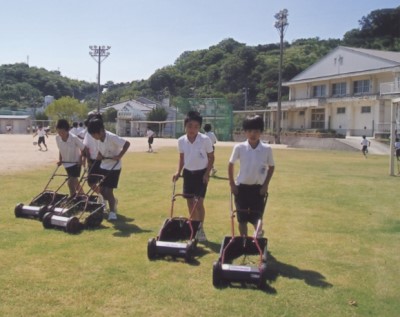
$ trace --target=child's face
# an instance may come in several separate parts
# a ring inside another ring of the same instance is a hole
[[[261,136],[261,130],[251,129],[253,130],[245,130],[245,134],[247,139],[248,139],[250,143],[259,141]]]
[[[90,135],[96,140],[100,140],[101,138],[101,134],[99,131],[98,133],[94,133]]]
[[[189,121],[188,121],[185,127],[186,132],[187,136],[195,136],[199,133],[200,127],[200,123],[196,121],[191,120]]]
[[[57,129],[57,132],[59,136],[60,136],[62,140],[66,140],[68,138],[69,134],[69,132],[63,129]]]

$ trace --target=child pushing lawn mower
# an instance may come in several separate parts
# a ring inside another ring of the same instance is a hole
[[[190,213],[189,217],[174,217],[174,204],[177,197],[189,198],[183,194],[175,194],[175,183],[174,181],[171,203],[170,217],[166,219],[162,227],[161,228],[157,237],[149,239],[148,244],[147,252],[149,260],[154,260],[159,256],[163,256],[170,255],[174,257],[183,257],[187,263],[192,260],[194,253],[197,248],[197,243],[198,241],[196,235],[201,226],[201,221],[192,220],[192,216],[198,202],[198,197],[191,197],[194,199],[195,203]]]

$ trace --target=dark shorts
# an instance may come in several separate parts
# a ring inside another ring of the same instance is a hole
[[[71,177],[80,177],[81,171],[81,166],[79,165],[73,165],[73,166],[65,168],[68,176]]]
[[[90,186],[93,185],[98,184],[102,178],[102,177],[98,175],[103,175],[101,172],[100,163],[101,165],[101,160],[94,160],[90,159],[90,165],[88,179],[88,183]]]
[[[182,174],[183,176],[183,194],[188,195],[194,195],[203,198],[205,197],[207,189],[207,184],[204,184],[203,179],[203,177],[206,171],[206,169],[191,171],[184,169]]]
[[[400,149],[396,149],[396,156],[399,157],[400,157]]]
[[[154,138],[155,137],[149,137],[148,140],[148,144],[153,144]]]
[[[104,175],[104,179],[101,184],[101,187],[113,188],[117,188],[121,171],[121,169],[117,170],[109,170],[101,169],[100,167],[100,174]]]
[[[362,152],[368,152],[368,146],[364,145],[362,148]]]
[[[256,226],[259,219],[263,218],[264,208],[264,202],[265,196],[261,196],[260,193],[261,185],[250,185],[240,184],[238,187],[238,193],[235,197],[235,204],[237,212],[237,218],[239,223],[245,223],[249,222]]]
[[[39,137],[38,140],[38,145],[42,144],[41,143],[45,144],[45,137],[43,136],[41,137]]]

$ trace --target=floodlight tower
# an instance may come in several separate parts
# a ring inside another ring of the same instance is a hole
[[[89,53],[92,58],[97,62],[98,66],[98,73],[97,80],[98,78],[97,89],[97,111],[100,112],[100,80],[101,64],[110,54],[111,53],[107,51],[112,47],[110,46],[106,46],[102,45],[104,46],[89,46],[90,50],[91,50]]]
[[[277,115],[276,134],[276,138],[275,142],[280,145],[281,123],[281,117],[282,113],[281,109],[282,93],[282,75],[283,53],[283,40],[286,29],[289,24],[287,19],[288,13],[288,9],[283,9],[273,16],[275,17],[276,21],[274,26],[278,31],[280,35],[280,53],[279,68],[278,91],[278,96]]]

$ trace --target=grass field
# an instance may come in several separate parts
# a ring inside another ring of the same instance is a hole
[[[231,148],[216,148],[218,177],[211,179],[206,200],[206,218],[205,229],[209,241],[201,246],[193,264],[188,264],[178,259],[170,259],[151,261],[147,259],[147,240],[156,236],[165,218],[169,216],[172,186],[171,177],[176,168],[178,156],[175,148],[165,148],[156,153],[128,153],[124,158],[120,187],[116,192],[119,202],[119,220],[114,223],[104,221],[101,228],[70,235],[58,230],[45,230],[39,221],[14,217],[14,206],[19,202],[27,203],[42,190],[55,166],[48,166],[36,171],[2,176],[2,197],[0,225],[0,316],[308,316],[398,316],[400,309],[400,284],[399,263],[400,257],[399,178],[388,176],[388,156],[374,156],[364,159],[361,153],[301,150],[274,150],[276,170],[270,186],[270,194],[264,221],[266,235],[269,240],[268,287],[264,292],[249,285],[215,289],[212,285],[212,264],[217,259],[222,238],[230,232],[229,207],[229,189],[226,170]],[[175,210],[176,215],[186,215],[185,201],[176,201]]]

